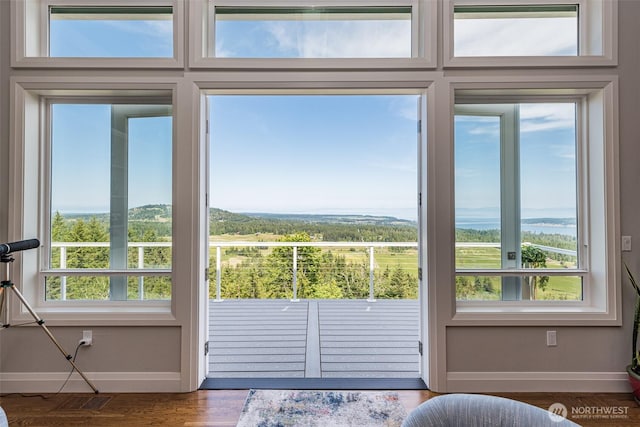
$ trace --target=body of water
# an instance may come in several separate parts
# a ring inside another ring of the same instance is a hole
[[[521,227],[522,231],[537,233],[570,235],[575,237],[577,233],[577,229],[575,224],[554,224],[541,222],[533,223],[523,223]],[[456,228],[465,229],[485,230],[500,229],[500,223],[498,218],[456,218]]]

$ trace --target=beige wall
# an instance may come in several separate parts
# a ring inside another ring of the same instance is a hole
[[[545,372],[622,373],[629,359],[631,331],[630,322],[633,309],[633,293],[625,279],[623,293],[624,327],[487,327],[453,327],[439,326],[446,329],[446,370],[453,373],[468,372]],[[604,68],[603,74],[617,73],[620,78],[620,145],[621,233],[634,237],[634,251],[624,255],[627,262],[640,275],[640,186],[640,36],[637,26],[640,21],[640,0],[621,0],[619,6],[619,68]],[[90,372],[183,372],[182,376],[193,376],[193,372],[184,372],[186,364],[180,349],[190,342],[187,322],[185,318],[182,326],[85,327],[81,326],[52,328],[55,335],[69,352],[74,349],[83,329],[93,329],[95,343],[91,348],[83,349],[79,359],[80,368]],[[39,328],[13,329],[0,333],[0,374],[10,372],[67,372],[66,363]],[[9,101],[9,1],[0,0],[0,184],[0,241],[4,242],[7,235],[7,187],[8,175]],[[546,330],[557,330],[558,347],[546,347]],[[20,70],[23,76],[37,71]],[[181,76],[182,70],[168,73]],[[193,352],[197,350],[198,345],[190,344]],[[572,73],[568,69],[553,73]],[[65,76],[65,70],[55,72]]]
[[[601,327],[592,328],[564,327],[448,327],[447,334],[448,371],[453,372],[612,372],[622,370],[628,362],[626,335],[619,328]],[[557,347],[546,347],[546,330],[557,330]]]
[[[89,347],[81,347],[78,353],[77,362],[79,369],[88,372],[180,372],[180,327],[92,327],[88,328],[76,327],[52,327],[50,330],[65,350],[73,354],[84,329],[92,329],[94,344]],[[70,366],[61,353],[41,329],[37,327],[9,328],[3,332],[0,354],[3,372],[56,372],[69,370]]]

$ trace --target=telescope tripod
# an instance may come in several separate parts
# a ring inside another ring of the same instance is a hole
[[[95,393],[100,392],[78,367],[75,363],[72,356],[66,352],[47,327],[44,320],[39,317],[10,279],[10,265],[15,259],[6,253],[0,256],[0,263],[5,264],[5,280],[0,282],[0,314],[7,313],[8,295],[7,290],[11,289],[16,296],[34,319],[36,324],[41,327],[46,334],[73,368],[83,379]],[[9,328],[11,325],[7,323],[2,325],[3,329]]]

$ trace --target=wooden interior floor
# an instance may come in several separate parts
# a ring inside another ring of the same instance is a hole
[[[26,397],[11,395],[0,398],[0,404],[8,415],[10,426],[135,426],[235,426],[247,395],[247,390],[209,390],[189,393],[101,394],[69,394],[45,395],[47,399],[40,397]],[[513,393],[500,395],[529,403],[547,409],[552,403],[563,403],[568,409],[577,408],[582,412],[596,408],[617,408],[626,413],[627,418],[606,419],[602,417],[582,418],[574,421],[583,426],[600,426],[615,427],[640,426],[640,409],[630,394],[540,393]],[[408,413],[422,402],[436,395],[428,391],[398,391],[402,402]]]

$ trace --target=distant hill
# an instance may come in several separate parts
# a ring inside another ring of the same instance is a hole
[[[211,207],[210,214],[210,235],[235,234],[242,235],[264,233],[282,235],[305,232],[317,240],[332,241],[417,241],[417,223],[386,216],[348,215],[280,214],[264,213],[235,213]]]
[[[411,221],[388,216],[356,215],[350,214],[346,215],[330,214],[332,215],[320,214],[291,214],[269,213],[244,213],[240,215],[256,218],[273,219],[287,221],[298,221],[313,224],[318,224],[322,223],[333,224],[366,225],[391,226],[409,226],[414,227],[417,225],[415,221]]]
[[[303,232],[309,234],[314,240],[325,241],[367,241],[398,242],[417,241],[417,222],[386,216],[360,215],[347,215],[250,213],[236,213],[216,208],[210,208],[210,235],[230,234],[239,235],[271,234],[278,236]],[[152,230],[159,236],[171,236],[172,205],[158,204],[142,206],[130,209],[128,214],[130,231],[142,235],[147,231]],[[457,241],[499,241],[498,230],[456,229]],[[575,218],[528,218],[521,221],[526,224],[566,226],[575,225]],[[75,213],[62,215],[66,219],[72,221],[81,219],[87,221],[94,218],[108,226],[109,213]],[[543,243],[540,236],[536,237],[524,232],[529,240]],[[575,237],[568,236],[566,245],[574,245]],[[554,241],[564,237],[554,237]]]
[[[248,222],[253,221],[254,218],[251,217],[246,214],[235,213],[228,211],[216,208],[210,208],[210,220],[213,222]]]
[[[521,220],[523,224],[536,225],[559,226],[576,226],[576,218],[524,218]]]
[[[405,226],[416,227],[416,222],[388,216],[356,215],[293,214],[265,213],[236,213],[216,208],[210,208],[210,221],[215,222],[224,222],[243,223],[260,221],[261,222],[301,222],[311,224],[336,224],[390,226]],[[172,205],[157,204],[155,205],[146,205],[129,209],[128,219],[135,221],[167,221],[172,219]],[[88,219],[94,217],[100,220],[107,220],[109,213],[68,213],[63,215],[67,219]]]
[[[146,205],[129,209],[128,214],[129,221],[154,221],[167,222],[172,220],[172,206],[164,204],[157,204],[155,205]],[[109,213],[104,213],[66,213],[61,215],[66,219],[73,220],[79,219],[88,220],[95,217],[97,220],[107,222],[109,217]]]

